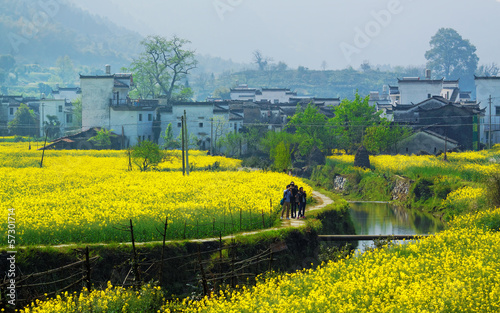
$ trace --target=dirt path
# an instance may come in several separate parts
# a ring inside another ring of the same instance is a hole
[[[313,206],[306,206],[305,215],[307,218],[307,213],[311,211],[320,209],[334,202],[332,200],[326,196],[314,190],[312,194],[314,199],[316,199],[317,203]],[[305,224],[305,220],[303,219],[292,219],[288,220],[284,219],[282,221],[282,227],[297,227],[304,226]]]
[[[251,235],[271,230],[276,230],[280,228],[287,227],[300,227],[306,224],[304,219],[289,219],[291,220],[282,219],[280,227],[268,228],[249,232],[239,233],[222,237],[223,240],[231,239],[237,236],[244,236]],[[307,218],[307,213],[311,211],[320,209],[334,202],[333,200],[322,194],[314,190],[312,193],[313,198],[318,202],[314,205],[310,206],[306,206],[305,215]],[[80,243],[76,244],[67,244],[47,246],[36,246],[41,248],[48,247],[56,248],[71,247],[81,246],[86,244]],[[217,237],[212,238],[192,239],[186,241],[195,242],[202,242],[217,241],[221,238]],[[152,241],[150,242],[136,242],[135,245],[140,246],[148,244],[162,244],[162,241]],[[105,243],[93,243],[87,245],[101,246],[108,245]],[[118,243],[118,245],[131,245],[131,242],[125,242],[123,243]],[[169,240],[165,243],[171,243],[181,241],[179,240]]]

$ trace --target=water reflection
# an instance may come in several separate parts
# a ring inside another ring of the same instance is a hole
[[[397,234],[400,235],[430,234],[438,232],[444,229],[443,223],[438,219],[429,214],[413,210],[407,210],[404,208],[395,206],[389,203],[350,203],[350,214],[355,228],[356,234],[385,235]],[[374,246],[372,241],[359,241],[358,249],[364,250],[364,245]]]

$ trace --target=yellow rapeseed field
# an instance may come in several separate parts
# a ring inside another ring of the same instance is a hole
[[[129,225],[129,218],[133,222],[137,240],[143,241],[160,240],[161,236],[155,228],[163,229],[162,224],[168,217],[168,238],[189,238],[210,236],[263,227],[262,213],[267,228],[274,223],[284,187],[290,182],[291,177],[278,173],[231,171],[192,171],[189,176],[183,176],[176,163],[167,171],[140,172],[136,170],[127,172],[128,159],[123,151],[45,151],[44,168],[39,168],[40,151],[19,149],[19,143],[12,148],[1,147],[0,154],[0,201],[3,211],[13,207],[16,215],[17,239],[19,245],[68,243],[73,242],[97,242],[130,241],[130,233],[116,229]],[[210,157],[201,152],[192,152],[190,161],[197,164],[208,165],[218,162],[221,168],[235,168],[240,165],[240,161],[221,157]],[[304,186],[310,196],[311,188],[297,179],[298,184]],[[0,232],[6,232],[7,222],[0,224]],[[27,147],[25,142],[21,147]]]
[[[449,229],[429,238],[410,243],[372,251],[340,261],[326,263],[315,269],[306,270],[259,280],[256,286],[221,293],[199,301],[185,300],[181,303],[175,301],[164,305],[160,312],[170,312],[171,307],[182,308],[183,312],[385,312],[498,312],[500,308],[500,263],[498,259],[500,252],[500,233],[485,226],[489,220],[488,216],[496,216],[496,226],[500,220],[500,208],[487,212],[469,214],[458,218]],[[86,312],[113,307],[116,311],[129,312],[125,299],[136,305],[135,297],[140,295],[121,288],[109,288],[104,292],[94,292],[90,295],[85,291],[78,295],[68,295],[51,300],[38,302],[23,311],[43,313],[62,312]],[[150,294],[157,289],[150,288]]]

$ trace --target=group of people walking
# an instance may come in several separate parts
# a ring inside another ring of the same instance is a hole
[[[305,218],[305,211],[307,195],[302,186],[299,188],[293,181],[288,185],[284,191],[283,200],[283,206],[281,214],[281,218],[282,220],[286,211],[286,219],[290,219],[290,210],[291,212],[291,218]],[[296,212],[298,208],[298,213]]]

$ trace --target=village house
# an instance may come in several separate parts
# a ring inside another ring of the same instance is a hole
[[[110,66],[106,66],[106,75],[86,76],[81,75],[82,111],[82,131],[96,127],[114,130],[112,131],[123,136],[125,143],[125,147],[133,146],[144,140],[154,141],[160,145],[164,143],[163,138],[168,124],[172,124],[172,130],[174,138],[179,137],[181,130],[181,118],[186,111],[188,134],[193,134],[198,138],[197,143],[198,147],[205,150],[210,149],[210,142],[213,135],[212,130],[214,123],[217,131],[217,136],[224,136],[230,132],[239,132],[243,123],[243,116],[229,109],[229,105],[222,102],[173,102],[167,103],[162,99],[130,99],[129,92],[134,86],[132,74],[128,73],[111,74]]]
[[[6,96],[0,96],[0,132],[4,134],[8,134],[8,123],[14,119],[17,111],[22,103],[26,104],[35,113],[35,125],[29,126],[37,130],[36,134],[40,137],[45,136],[46,124],[50,121],[49,117],[52,117],[54,121],[59,123],[59,133],[63,135],[71,131],[75,130],[76,124],[73,118],[73,108],[72,104],[68,99],[60,97],[61,98],[47,97],[43,93],[41,98],[17,96],[16,95]]]
[[[480,108],[486,112],[480,120],[480,142],[487,146],[500,143],[500,77],[492,76],[494,77],[475,77],[476,93],[476,98]]]

